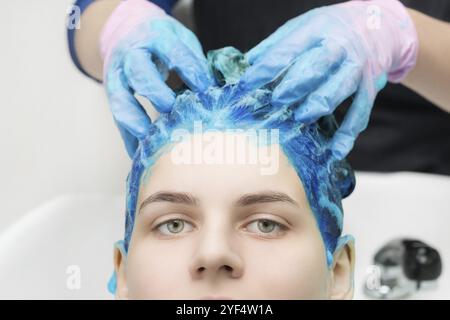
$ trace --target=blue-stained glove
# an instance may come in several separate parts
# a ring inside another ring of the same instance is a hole
[[[342,159],[350,152],[359,133],[366,128],[376,95],[385,85],[387,81],[400,82],[415,65],[418,48],[418,40],[414,25],[404,6],[398,0],[374,0],[372,1],[351,1],[336,5],[317,8],[289,21],[270,36],[247,53],[246,57],[251,66],[242,77],[239,85],[245,92],[273,82],[276,86],[272,96],[272,103],[275,107],[283,105],[292,105],[295,109],[296,120],[308,123],[334,111],[344,100],[356,92],[353,102],[343,122],[333,138],[330,147],[333,153],[338,159]]]
[[[104,63],[104,81],[112,112],[126,146],[129,157],[133,156],[138,146],[138,141],[147,135],[151,121],[146,112],[134,96],[134,92],[148,99],[159,112],[166,112],[170,111],[175,99],[175,94],[165,83],[169,70],[174,70],[191,90],[201,92],[214,83],[199,41],[193,33],[154,4],[144,0],[125,0],[117,7],[109,18],[102,31],[100,43],[102,56]]]

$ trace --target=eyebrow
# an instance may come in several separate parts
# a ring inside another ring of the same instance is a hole
[[[261,203],[282,202],[291,204],[296,206],[300,206],[296,201],[286,194],[281,192],[269,191],[264,191],[262,192],[245,194],[238,199],[235,203],[235,206],[241,207],[248,206]],[[173,203],[182,204],[190,206],[198,206],[200,201],[195,197],[189,193],[179,192],[165,191],[161,191],[153,194],[146,198],[142,203],[139,208],[139,212],[146,206],[152,203],[159,202],[166,202]]]
[[[283,202],[292,204],[298,206],[297,202],[285,193],[272,191],[265,191],[263,192],[246,194],[239,198],[236,202],[236,206],[249,206],[255,204],[262,203],[279,202]]]
[[[140,206],[139,211],[144,207],[152,203],[159,202],[168,202],[172,203],[183,204],[191,206],[197,206],[199,202],[197,198],[188,193],[181,192],[161,191],[162,192],[157,192],[151,195],[144,200]]]

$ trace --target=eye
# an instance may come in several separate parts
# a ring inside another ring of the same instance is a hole
[[[287,227],[279,223],[272,220],[266,219],[258,219],[253,221],[246,226],[246,230],[264,235],[276,236],[282,234],[287,228]],[[255,227],[260,231],[255,231]]]
[[[164,222],[158,225],[156,228],[160,233],[167,236],[176,235],[181,233],[184,231],[190,232],[193,228],[192,224],[182,219],[172,219]]]

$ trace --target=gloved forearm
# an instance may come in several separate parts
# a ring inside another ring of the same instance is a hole
[[[415,24],[419,38],[419,52],[416,66],[402,82],[404,85],[417,92],[444,110],[450,113],[450,24],[433,18],[412,9],[407,9]]]
[[[74,20],[70,22],[71,28],[68,28],[68,40],[69,50],[73,61],[80,71],[93,78],[100,81],[102,80],[102,72],[103,64],[101,60],[99,49],[99,39],[101,31],[108,17],[121,1],[119,0],[78,0],[73,4],[79,9],[81,9],[80,25],[80,29],[72,29]],[[154,3],[163,9],[168,13],[170,13],[177,0],[147,0]],[[73,16],[76,12],[71,12],[69,19]]]
[[[121,1],[122,0],[103,0],[99,1],[94,1],[83,13],[81,17],[81,28],[75,32],[75,46],[76,54],[82,69],[92,77],[101,81],[103,80],[103,62],[100,53],[100,34],[108,18]]]

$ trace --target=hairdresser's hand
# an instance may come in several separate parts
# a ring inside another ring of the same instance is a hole
[[[122,2],[115,10],[109,18],[102,32],[101,39],[101,53],[104,61],[103,76],[113,115],[123,138],[130,157],[133,155],[138,145],[138,140],[145,137],[148,132],[151,121],[144,109],[134,97],[134,93],[147,98],[159,112],[169,112],[175,100],[175,94],[165,83],[169,70],[174,70],[190,89],[197,91],[203,91],[214,82],[209,73],[206,60],[199,42],[195,35],[180,23],[168,15],[157,6],[146,0],[128,0]]]
[[[309,123],[327,114],[331,114],[345,99],[356,92],[355,98],[341,126],[334,136],[330,147],[336,157],[341,159],[349,153],[359,133],[366,128],[376,94],[385,86],[387,80],[398,82],[415,66],[418,42],[414,26],[403,5],[396,0],[375,0],[371,1],[351,1],[336,5],[315,9],[289,21],[274,33],[251,50],[246,55],[251,66],[241,79],[240,86],[248,91],[264,85],[281,76],[282,80],[273,91],[272,100],[274,106],[291,105],[295,107],[295,120]]]

